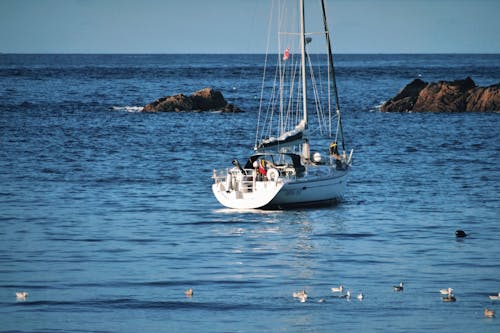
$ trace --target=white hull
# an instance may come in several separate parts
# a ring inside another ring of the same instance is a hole
[[[346,186],[348,170],[336,170],[329,166],[310,166],[303,177],[280,177],[275,180],[254,181],[256,173],[252,170],[248,170],[248,176],[244,176],[239,170],[231,170],[232,176],[219,177],[212,186],[213,193],[219,202],[223,205],[230,208],[243,209],[275,208],[279,209],[330,203],[340,200]]]
[[[329,175],[325,177],[307,177],[286,183],[273,199],[267,206],[282,208],[304,206],[329,203],[335,202],[341,199],[345,189],[348,176],[348,170],[343,171],[334,171]]]

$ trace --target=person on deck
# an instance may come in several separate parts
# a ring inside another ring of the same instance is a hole
[[[264,159],[263,158],[260,162],[258,172],[259,170],[259,172],[262,176],[266,176],[267,175],[267,171],[266,164]]]
[[[336,164],[337,168],[342,168],[342,159],[340,155],[339,155],[337,142],[335,141],[331,143],[329,149],[330,155],[336,160]]]

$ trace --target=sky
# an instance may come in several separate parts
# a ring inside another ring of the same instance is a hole
[[[58,0],[0,0],[0,52],[5,53],[264,53],[272,0]],[[500,0],[326,0],[335,53],[500,53]]]

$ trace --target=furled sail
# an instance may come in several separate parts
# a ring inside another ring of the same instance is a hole
[[[263,140],[257,145],[256,150],[267,149],[272,148],[278,146],[280,147],[292,145],[304,139],[304,133],[306,124],[305,120],[301,120],[300,122],[293,130],[285,132],[278,137],[272,137]]]

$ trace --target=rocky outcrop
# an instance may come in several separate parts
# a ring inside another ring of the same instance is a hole
[[[179,94],[171,96],[166,96],[144,106],[142,112],[169,112],[192,111],[206,111],[210,110],[228,112],[241,112],[240,109],[232,104],[227,103],[220,91],[217,91],[211,88],[205,88],[195,92],[189,96],[183,94]]]
[[[419,79],[416,79],[410,83],[405,87],[394,97],[384,103],[381,108],[382,111],[408,111],[412,110],[417,100],[420,91],[426,87],[427,83]]]
[[[478,87],[470,77],[463,80],[432,82],[428,83],[418,79],[411,82],[394,97],[390,99],[381,106],[381,111],[392,112],[403,112],[408,111],[421,112],[425,111],[436,112],[443,111],[441,112],[490,111],[500,111],[500,83],[486,87]]]
[[[480,111],[500,111],[500,83],[487,87],[479,87],[475,88],[474,93],[467,96],[466,105],[466,109],[473,111],[475,110]]]

